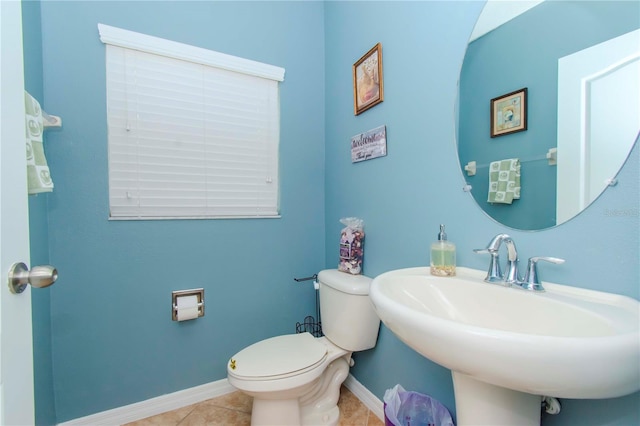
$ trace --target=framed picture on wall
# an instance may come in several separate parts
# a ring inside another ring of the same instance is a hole
[[[382,102],[383,100],[383,84],[382,61],[382,48],[379,42],[353,65],[353,80],[354,102],[354,114],[358,115],[368,109]]]
[[[518,90],[492,99],[490,104],[491,118],[491,130],[490,137],[495,137],[516,132],[527,130],[527,88],[523,88]]]

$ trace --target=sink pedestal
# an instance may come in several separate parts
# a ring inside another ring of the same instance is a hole
[[[455,397],[457,426],[476,425],[507,426],[517,425],[522,426],[539,426],[541,418],[541,408],[542,396],[529,394],[497,386],[482,382],[462,373],[452,371]]]

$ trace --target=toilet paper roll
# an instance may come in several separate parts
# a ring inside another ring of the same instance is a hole
[[[176,302],[177,311],[176,316],[178,321],[182,321],[194,319],[198,317],[198,295],[189,295],[187,296],[181,296],[177,297],[177,304]]]

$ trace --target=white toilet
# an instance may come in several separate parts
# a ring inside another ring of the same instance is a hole
[[[371,278],[360,275],[353,275],[335,270],[323,270],[318,275],[322,329],[325,337],[316,338],[308,333],[284,335],[266,339],[245,348],[231,358],[227,367],[229,383],[241,391],[253,397],[251,424],[265,426],[306,425],[336,425],[339,418],[338,400],[341,386],[348,374],[349,368],[353,363],[351,356],[352,352],[370,349],[376,344],[380,321],[374,310],[368,295],[371,282]]]

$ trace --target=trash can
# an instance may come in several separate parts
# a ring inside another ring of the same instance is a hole
[[[407,391],[399,384],[385,392],[384,399],[385,426],[454,426],[452,418],[448,410],[443,404],[427,395],[411,391]]]

